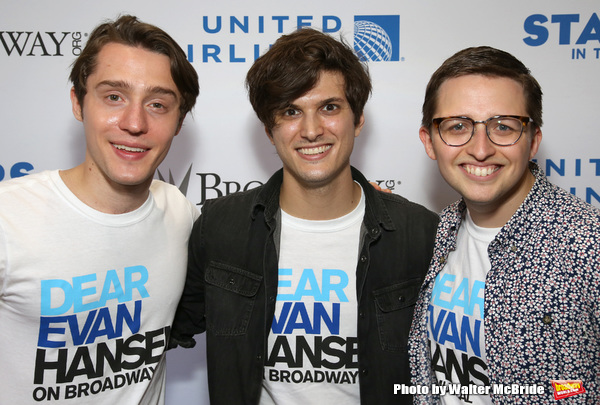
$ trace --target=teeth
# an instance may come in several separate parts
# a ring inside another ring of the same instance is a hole
[[[123,150],[129,152],[144,152],[147,150],[145,149],[132,147],[128,147],[123,145],[113,144],[114,147],[120,150]]]
[[[499,169],[496,167],[487,167],[469,166],[465,165],[464,167],[466,171],[470,174],[480,177],[485,177],[490,175]]]
[[[303,148],[299,149],[299,152],[305,155],[314,155],[323,153],[328,150],[333,146],[330,145],[327,145],[318,147],[310,148]]]

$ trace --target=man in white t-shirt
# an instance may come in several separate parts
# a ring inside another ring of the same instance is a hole
[[[410,341],[411,364],[414,385],[429,390],[415,397],[415,402],[423,404],[551,404],[570,395],[569,403],[600,403],[600,288],[600,211],[549,182],[540,167],[532,161],[539,148],[542,137],[542,89],[528,68],[511,54],[494,48],[483,46],[464,49],[446,60],[432,76],[426,89],[420,138],[429,157],[436,160],[442,176],[463,198],[442,211],[432,262],[416,306]]]
[[[302,29],[282,37],[252,65],[246,79],[251,102],[284,166],[262,187],[207,202],[190,238],[188,278],[173,327],[172,343],[188,347],[193,345],[192,335],[206,331],[209,393],[212,404],[374,404],[411,403],[411,395],[402,395],[395,387],[410,383],[406,345],[415,299],[430,259],[432,240],[437,224],[437,215],[399,196],[376,191],[350,163],[355,138],[361,133],[365,119],[362,111],[372,89],[368,72],[349,46],[314,29]]]
[[[122,16],[118,20],[100,24],[90,35],[85,48],[73,65],[70,77],[73,83],[71,95],[73,115],[82,122],[86,140],[86,153],[83,163],[68,170],[47,171],[0,183],[0,404],[23,404],[44,402],[88,404],[164,404],[165,352],[175,311],[185,280],[187,241],[198,212],[174,186],[153,179],[155,170],[164,158],[187,113],[192,109],[199,91],[197,74],[176,42],[160,28],[140,22],[134,16]]]

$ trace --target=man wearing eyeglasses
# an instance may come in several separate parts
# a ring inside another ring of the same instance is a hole
[[[580,403],[600,403],[600,254],[600,211],[549,182],[540,168],[532,162],[542,139],[542,90],[527,68],[511,54],[489,47],[464,49],[446,60],[433,75],[426,89],[420,138],[429,157],[437,161],[442,176],[463,198],[442,211],[432,262],[417,301],[409,343],[414,385],[431,387],[427,393],[415,396],[415,403],[476,404],[554,403],[559,380],[576,381],[569,387],[583,387],[571,399]]]

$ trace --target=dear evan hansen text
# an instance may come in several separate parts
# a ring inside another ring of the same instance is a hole
[[[33,391],[33,397],[36,401],[74,398],[96,394],[151,379],[166,345],[170,330],[169,326],[139,334],[142,322],[143,300],[150,297],[145,285],[148,280],[148,270],[143,266],[132,266],[120,271],[110,270],[105,273],[93,273],[66,280],[59,279],[41,280],[41,315],[33,381],[36,386]]]

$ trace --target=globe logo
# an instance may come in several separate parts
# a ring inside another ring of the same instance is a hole
[[[380,26],[370,21],[355,21],[354,26],[354,48],[361,61],[390,61],[392,56],[392,41],[384,29]]]

